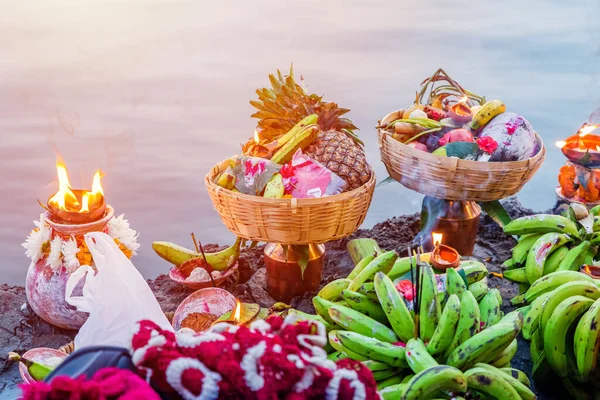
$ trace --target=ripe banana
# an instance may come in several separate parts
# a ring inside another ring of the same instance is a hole
[[[328,337],[329,343],[333,348],[346,356],[346,357],[354,360],[363,362],[368,360],[368,358],[358,354],[349,349],[342,344],[338,334],[342,331],[333,330],[328,333]]]
[[[451,343],[457,327],[460,317],[460,302],[459,297],[455,294],[451,294],[446,303],[440,318],[439,323],[431,339],[427,344],[427,349],[430,354],[435,357],[444,353]]]
[[[585,274],[574,271],[557,271],[555,272],[544,276],[531,285],[525,294],[524,299],[527,302],[531,302],[540,295],[546,292],[550,291],[563,284],[572,281],[588,281],[594,283],[593,279]]]
[[[489,360],[489,364],[499,368],[506,366],[504,365],[509,365],[511,361],[514,357],[518,349],[518,343],[516,338],[509,345],[509,346],[504,349],[500,355],[490,361]]]
[[[470,285],[481,280],[487,276],[488,272],[486,266],[481,262],[476,260],[470,259],[472,260],[465,260],[461,261],[459,269],[463,271],[467,279],[467,284]]]
[[[547,361],[552,367],[559,377],[565,377],[569,374],[567,358],[567,332],[575,321],[590,308],[594,301],[582,296],[573,296],[561,302],[553,312],[544,329],[544,348]]]
[[[467,380],[461,371],[450,366],[444,365],[440,365],[425,370],[415,375],[407,384],[401,398],[403,400],[414,400],[427,399],[442,391],[447,391],[455,393],[463,393],[467,391]]]
[[[500,370],[510,375],[529,388],[531,387],[531,383],[527,375],[527,374],[520,370],[512,368],[500,368]]]
[[[473,117],[471,124],[471,129],[476,131],[482,128],[490,121],[496,116],[505,112],[506,110],[506,105],[500,100],[492,100],[485,103]]]
[[[487,364],[479,363],[476,367],[485,369],[498,376],[502,378],[514,388],[519,395],[521,399],[526,400],[535,400],[537,397],[526,384],[525,384],[511,374],[506,372],[491,365]],[[519,372],[521,371],[515,370]]]
[[[317,124],[312,124],[303,127],[275,152],[270,160],[273,162],[280,164],[285,164],[291,160],[295,152],[299,149],[304,149],[316,140],[321,131]]]
[[[498,289],[493,288],[483,298],[480,302],[479,306],[481,321],[481,328],[482,330],[487,328],[493,326],[500,321],[502,317],[501,312],[501,305],[498,301],[497,293],[499,293]]]
[[[373,255],[367,255],[360,261],[359,261],[347,277],[347,279],[351,280],[355,278],[370,262],[374,260],[375,256]]]
[[[486,295],[489,290],[488,282],[487,277],[479,281],[473,283],[469,285],[468,290],[469,291],[473,294],[476,300],[479,301]]]
[[[548,292],[543,294],[538,297],[531,303],[531,307],[527,313],[525,314],[522,332],[524,338],[528,340],[530,339],[533,332],[540,327],[540,319],[544,309],[546,303],[553,292]]]
[[[457,295],[459,299],[461,298],[463,293],[467,290],[467,286],[465,282],[458,272],[453,268],[448,268],[446,271],[446,289],[449,294],[453,294]]]
[[[450,344],[446,350],[445,355],[447,357],[460,345],[468,339],[474,336],[480,326],[480,315],[478,303],[471,292],[467,291],[463,294],[460,303],[460,315],[458,324],[454,335]]]
[[[510,400],[521,400],[521,396],[519,394],[502,376],[482,367],[475,367],[465,372],[464,374],[467,379],[467,384],[469,388],[495,399]]]
[[[175,265],[179,265],[186,261],[197,258],[203,258],[202,254],[172,243],[159,241],[160,242],[153,242],[152,247],[155,252],[162,258]],[[206,261],[214,270],[221,271],[225,270],[233,266],[237,261],[239,257],[242,238],[238,237],[233,245],[221,251],[213,253],[204,252],[204,256]]]
[[[391,326],[402,342],[407,342],[410,338],[414,336],[415,328],[414,322],[411,314],[406,306],[404,300],[389,277],[381,272],[378,272],[375,276],[374,285],[380,303]]]
[[[267,183],[264,188],[263,197],[266,198],[282,198],[285,192],[285,188],[283,182],[283,176],[279,173],[275,173]]]
[[[437,361],[430,355],[423,341],[419,338],[411,338],[406,344],[406,350],[405,354],[407,362],[409,366],[415,374],[417,374],[429,368],[439,365]]]
[[[584,241],[571,249],[563,259],[556,270],[569,270],[578,271],[580,267],[583,263],[591,245],[590,241]]]
[[[550,254],[546,261],[544,265],[543,272],[543,276],[547,275],[556,271],[561,262],[568,253],[569,249],[567,245],[561,246]]]
[[[372,279],[376,272],[380,271],[387,274],[390,270],[398,257],[397,253],[394,251],[388,251],[378,256],[372,261],[361,271],[357,275],[351,282],[347,289],[351,291],[357,291],[361,285],[370,279]]]
[[[542,276],[545,262],[548,257],[554,250],[570,241],[570,237],[568,235],[559,233],[551,232],[552,233],[547,233],[540,237],[534,244],[528,254],[526,262],[526,269],[528,280],[532,284]]]
[[[580,238],[577,224],[570,219],[559,215],[545,214],[539,214],[535,215],[527,216],[513,220],[504,227],[504,231],[506,234],[519,236],[527,234],[538,233],[551,233],[549,232],[563,233],[575,238]]]
[[[348,306],[357,311],[372,318],[380,323],[387,324],[388,322],[387,316],[379,303],[372,300],[368,297],[359,293],[347,290],[342,290],[342,297],[348,305]]]
[[[476,334],[465,341],[450,354],[446,361],[447,364],[460,369],[467,369],[480,362],[488,362],[499,356],[511,343],[517,336],[519,332],[518,325],[507,323],[499,323]]]
[[[311,125],[316,124],[318,120],[318,114],[312,114],[307,116],[300,121],[285,134],[276,140],[276,144],[275,148],[278,149],[288,142],[308,126]]]
[[[337,279],[330,282],[326,285],[318,292],[317,296],[329,301],[336,301],[340,299],[341,293],[344,289],[346,289],[351,281],[348,279]]]
[[[596,370],[600,345],[600,299],[597,299],[579,322],[576,329],[574,339],[574,347],[577,365],[578,370],[584,380],[588,379],[592,371]]]
[[[545,327],[553,312],[561,302],[570,297],[578,295],[594,300],[600,299],[600,289],[593,283],[585,281],[575,281],[566,283],[558,287],[551,292],[549,292],[550,297],[546,303],[541,314],[540,323],[543,330]]]
[[[393,330],[371,318],[351,308],[339,305],[333,305],[328,311],[330,318],[338,325],[348,330],[372,337],[379,340],[391,343],[397,342],[398,338]]]
[[[430,341],[435,329],[438,324],[441,313],[441,305],[437,290],[437,282],[433,270],[428,264],[424,264],[421,268],[422,276],[421,280],[420,321],[420,338],[426,342]]]
[[[406,368],[408,365],[405,356],[405,348],[403,347],[380,341],[376,339],[353,332],[345,331],[336,331],[338,338],[343,346],[355,353],[368,359],[385,363],[391,366]]]
[[[330,301],[329,301],[315,295],[312,300],[314,308],[319,316],[323,319],[329,324],[334,327],[338,326],[329,315],[328,310],[336,304]]]
[[[522,236],[516,246],[512,250],[512,258],[516,264],[521,264],[526,261],[527,255],[533,245],[543,234],[541,233],[535,233]]]
[[[227,170],[222,173],[219,177],[217,181],[217,185],[226,189],[231,190],[235,188],[236,178],[236,176],[235,176],[230,168],[227,169]]]

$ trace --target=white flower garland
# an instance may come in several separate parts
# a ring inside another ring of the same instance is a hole
[[[77,256],[80,250],[74,237],[64,239],[57,235],[53,238],[53,231],[51,226],[47,224],[42,213],[39,220],[34,222],[36,228],[32,230],[22,245],[25,249],[25,255],[35,263],[47,253],[46,265],[50,267],[53,271],[58,272],[63,265],[68,272],[72,272],[81,266]],[[138,234],[135,230],[131,229],[128,220],[124,219],[124,215],[122,213],[120,216],[111,218],[107,225],[108,235],[130,250],[132,255],[136,255],[140,245],[137,241]]]

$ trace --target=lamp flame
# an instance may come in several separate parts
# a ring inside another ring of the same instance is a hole
[[[256,144],[260,144],[260,138],[257,130],[255,128],[254,135],[254,140]]]
[[[555,141],[555,145],[559,148],[561,149],[566,145],[566,141],[558,141],[556,143]]]
[[[56,166],[57,170],[57,174],[59,183],[59,189],[52,198],[48,201],[57,205],[59,209],[67,210],[67,201],[76,207],[79,207],[79,203],[75,194],[71,191],[71,187],[66,168],[65,164],[61,160],[57,160]]]
[[[434,246],[441,244],[443,238],[443,234],[441,233],[437,233],[433,232],[432,235],[432,239]]]
[[[238,300],[236,300],[236,307],[234,311],[234,317],[233,319],[236,325],[239,325],[239,323],[241,319],[241,302]]]
[[[93,178],[91,194],[94,195],[104,195],[103,189],[101,183],[101,173],[98,169],[95,174]]]
[[[579,137],[583,137],[587,135],[599,127],[600,127],[600,125],[585,125],[580,129],[578,133]]]
[[[86,193],[82,196],[82,202],[80,210],[78,212],[80,213],[89,212],[89,195],[90,194]]]

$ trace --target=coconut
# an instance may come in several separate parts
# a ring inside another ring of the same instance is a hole
[[[515,113],[506,112],[495,117],[484,127],[481,133],[481,137],[490,136],[498,143],[498,147],[490,157],[490,161],[515,161],[528,159],[536,154],[539,150],[537,143],[535,131],[529,122],[523,117]]]

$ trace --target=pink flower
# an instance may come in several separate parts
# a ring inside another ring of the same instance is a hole
[[[485,137],[478,138],[477,141],[476,141],[480,149],[486,153],[491,154],[498,148],[498,144],[492,137],[488,136],[483,136]]]

